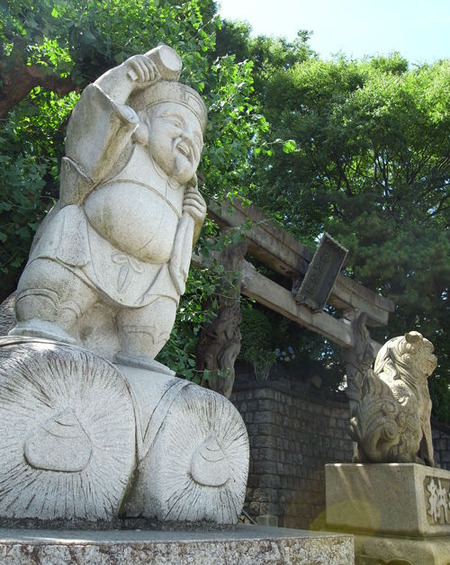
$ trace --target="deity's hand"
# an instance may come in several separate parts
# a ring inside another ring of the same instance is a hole
[[[192,185],[187,187],[186,189],[183,202],[183,213],[189,214],[194,220],[196,224],[203,224],[206,216],[207,207],[204,199],[200,193],[197,187]]]
[[[125,104],[130,94],[137,89],[143,89],[155,83],[160,77],[160,73],[154,61],[145,55],[134,55],[118,66],[106,72],[98,79],[94,83],[99,87],[118,104]]]
[[[135,83],[135,87],[141,88],[142,87],[147,87],[157,81],[160,77],[160,73],[154,61],[145,55],[135,55],[127,60],[124,64],[127,69],[127,76],[131,81]]]

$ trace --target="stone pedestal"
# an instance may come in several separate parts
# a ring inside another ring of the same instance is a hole
[[[298,530],[241,525],[228,531],[201,532],[197,531],[183,532],[139,531],[78,531],[16,530],[6,529],[0,530],[0,562],[4,565],[53,565],[57,564],[72,565],[108,565],[125,564],[142,565],[150,563],[154,565],[170,564],[223,565],[227,564],[254,565],[354,565],[353,537],[345,534],[312,533]]]
[[[450,561],[450,472],[415,464],[334,464],[326,465],[326,491],[327,525],[329,529],[354,533],[356,561],[359,565],[401,563],[416,565],[448,565]]]
[[[14,336],[0,338],[0,520],[37,520],[57,523],[79,521],[95,526],[97,521],[112,523],[119,516],[147,518],[163,522],[237,524],[244,503],[249,459],[248,435],[240,414],[225,397],[190,382],[160,371],[112,364],[98,355],[77,346],[38,338]]]

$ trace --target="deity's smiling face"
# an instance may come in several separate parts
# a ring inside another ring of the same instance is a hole
[[[147,116],[149,135],[148,143],[149,151],[158,167],[171,179],[176,181],[180,184],[186,184],[194,175],[198,166],[203,145],[203,138],[201,126],[195,114],[186,106],[172,102],[163,102],[150,107]]]

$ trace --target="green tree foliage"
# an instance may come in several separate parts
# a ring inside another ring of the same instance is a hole
[[[345,370],[338,349],[325,339],[317,338],[315,334],[273,311],[244,299],[241,304],[243,317],[241,325],[242,341],[239,359],[250,365],[257,380],[278,380],[289,381],[298,390],[306,391],[336,398],[336,393],[340,388]]]
[[[252,91],[251,62],[235,63],[232,56],[218,57],[215,51],[215,35],[220,23],[216,15],[216,6],[212,0],[194,0],[179,2],[171,0],[90,0],[84,3],[73,0],[17,0],[8,4],[0,3],[0,124],[0,271],[3,277],[0,299],[6,297],[14,289],[27,257],[35,229],[58,195],[58,174],[60,161],[64,151],[64,138],[68,117],[83,87],[109,69],[135,53],[144,52],[160,43],[172,45],[183,55],[184,69],[181,79],[203,93],[210,110],[210,119],[205,140],[205,152],[201,177],[204,195],[211,197],[230,191],[244,191],[243,178],[248,156],[261,120],[248,100]]]
[[[267,126],[251,100],[253,92],[252,63],[225,53],[219,54],[215,48],[216,34],[221,27],[213,0],[91,0],[84,2],[73,0],[17,0],[7,5],[0,3],[0,124],[0,270],[1,276],[0,301],[13,291],[27,259],[33,235],[43,217],[58,197],[60,160],[64,153],[64,138],[67,121],[83,87],[111,68],[135,53],[143,53],[160,43],[171,45],[182,55],[184,65],[181,80],[202,93],[209,110],[209,120],[205,137],[205,149],[199,173],[202,192],[206,198],[220,198],[224,195],[245,194],[249,167],[248,156],[257,142],[259,130]],[[212,268],[198,267],[191,269],[187,295],[183,296],[174,330],[159,359],[187,378],[196,379],[194,351],[200,327],[214,317],[214,308],[206,309],[207,299],[216,288],[215,281],[221,274]],[[207,253],[210,248],[219,245],[210,241],[218,235],[215,226],[209,222],[198,245],[197,252]]]
[[[430,385],[440,417],[450,419],[450,402],[438,396],[449,387],[450,348],[445,334],[449,321],[450,241],[449,233],[450,129],[450,60],[410,70],[406,61],[397,55],[386,58],[375,58],[363,61],[350,61],[342,57],[329,63],[311,58],[275,74],[267,87],[263,102],[263,111],[271,126],[267,134],[268,143],[277,138],[294,140],[293,151],[275,144],[273,154],[265,156],[265,166],[259,170],[254,199],[304,242],[312,244],[320,233],[327,231],[350,250],[346,269],[348,274],[366,286],[392,299],[398,307],[391,317],[388,330],[374,333],[380,341],[412,329],[420,331],[434,343],[441,363]]]
[[[182,52],[185,66],[182,79],[201,91],[211,111],[200,174],[203,193],[210,198],[238,194],[256,202],[307,245],[314,246],[318,236],[325,230],[351,250],[346,269],[350,277],[394,300],[398,306],[388,328],[374,335],[379,341],[415,328],[434,342],[441,363],[431,383],[436,414],[450,421],[449,383],[450,347],[444,333],[448,329],[450,264],[448,189],[450,171],[449,114],[450,61],[411,69],[400,55],[355,61],[341,57],[329,62],[321,61],[308,46],[309,32],[301,31],[295,41],[265,37],[251,38],[248,25],[219,21],[214,0],[85,0],[16,0],[0,4],[0,240],[1,299],[13,290],[25,262],[36,226],[57,197],[59,164],[63,153],[66,122],[82,88],[109,68],[164,41]],[[180,316],[186,325],[176,326],[164,361],[185,355],[178,370],[190,376],[196,331],[212,315],[201,304],[214,287],[205,271],[197,267],[191,275],[191,291],[183,300]],[[319,344],[309,339],[305,349],[321,360]],[[207,249],[214,225],[198,245]],[[331,357],[326,364],[337,366]],[[303,354],[296,350],[296,360]]]

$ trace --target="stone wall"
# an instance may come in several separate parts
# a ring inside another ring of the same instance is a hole
[[[450,425],[437,422],[432,420],[433,446],[434,446],[435,458],[436,463],[442,468],[450,471]]]
[[[310,398],[286,389],[278,382],[237,384],[233,393],[232,400],[244,418],[250,437],[250,466],[246,510],[253,518],[269,514],[277,517],[279,526],[308,529],[318,520],[322,519],[325,508],[324,465],[331,462],[350,462],[352,455],[352,442],[347,434],[348,410],[346,402],[333,402]]]
[[[325,486],[324,467],[326,463],[340,463],[351,462],[353,447],[347,432],[349,415],[345,397],[340,401],[323,398],[292,390],[287,386],[275,381],[253,382],[244,383],[237,382],[231,399],[240,412],[247,426],[250,439],[250,470],[245,510],[253,518],[269,515],[278,517],[278,526],[306,529],[321,527],[324,522],[325,500]],[[433,429],[436,459],[441,466],[450,470],[450,427],[436,424]]]

